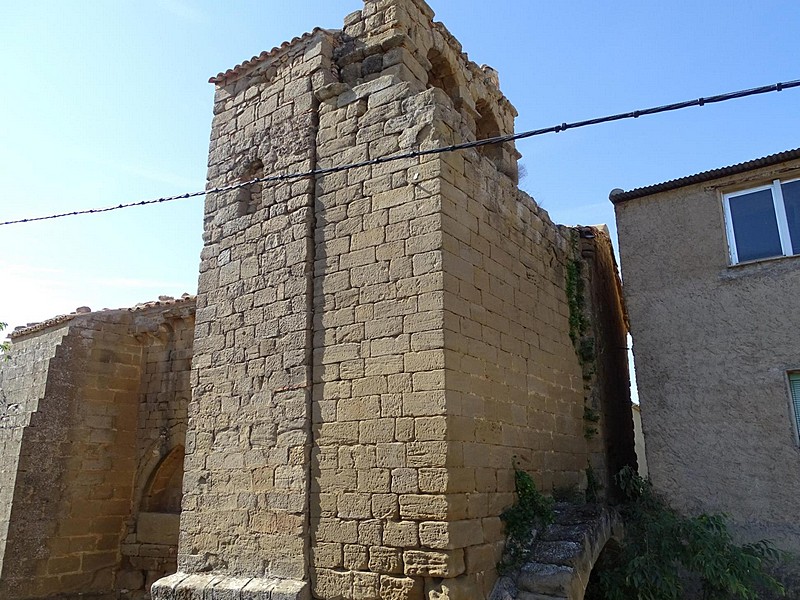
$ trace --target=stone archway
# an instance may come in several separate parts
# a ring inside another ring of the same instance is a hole
[[[136,539],[138,543],[172,547],[177,548],[182,494],[184,447],[180,445],[172,449],[159,463],[150,477],[144,489],[136,524]]]
[[[180,445],[171,450],[160,462],[152,474],[145,488],[140,507],[140,512],[151,512],[173,514],[180,514],[182,493],[184,447]]]
[[[593,567],[608,541],[621,538],[622,527],[619,515],[611,509],[597,505],[575,505],[560,503],[555,506],[555,521],[539,534],[534,542],[531,560],[516,571],[500,578],[495,585],[489,600],[511,600],[521,597],[541,597],[556,600],[583,600]]]
[[[143,470],[138,499],[129,535],[123,547],[123,560],[117,586],[123,593],[122,598],[149,597],[147,591],[154,581],[177,570],[177,551],[182,494],[184,446],[178,444],[160,458],[156,464],[149,463]]]

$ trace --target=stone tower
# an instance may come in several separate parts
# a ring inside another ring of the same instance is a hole
[[[207,196],[197,311],[177,574],[154,584],[154,599],[248,598],[484,598],[492,586],[504,536],[499,514],[514,501],[514,462],[534,473],[541,488],[585,485],[589,461],[602,476],[632,453],[633,439],[612,443],[606,418],[627,403],[623,318],[609,246],[555,225],[517,185],[517,152],[511,142],[463,151],[424,155],[318,175],[270,182]],[[343,31],[314,30],[211,79],[216,88],[208,177],[210,189],[266,175],[307,172],[511,133],[516,111],[499,90],[496,72],[471,62],[423,0],[366,0],[364,9],[346,17]],[[599,369],[591,372],[575,348],[601,326],[608,328],[607,349],[592,353]],[[570,272],[592,287],[584,299],[569,291]],[[587,436],[586,403],[597,408],[599,433]]]

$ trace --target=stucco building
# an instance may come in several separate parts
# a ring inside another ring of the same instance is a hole
[[[800,448],[798,442],[800,395],[800,341],[793,335],[800,327],[800,262],[800,149],[790,151],[628,192],[615,190],[610,197],[616,209],[625,294],[630,317],[649,473],[656,487],[681,508],[690,512],[724,512],[731,516],[737,532],[746,540],[769,538],[788,550],[800,551],[800,523],[795,512],[800,491]]]

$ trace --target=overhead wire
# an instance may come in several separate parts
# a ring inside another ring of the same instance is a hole
[[[300,172],[265,176],[222,186],[181,194],[99,208],[71,211],[43,216],[18,219],[0,222],[0,226],[34,222],[73,216],[104,213],[132,207],[170,202],[205,195],[222,193],[250,186],[254,184],[295,180],[340,172],[362,167],[426,156],[509,142],[551,133],[558,133],[568,130],[673,111],[696,106],[700,107],[710,104],[799,87],[800,80],[789,81],[673,103],[573,122],[565,122],[553,126],[429,149],[389,155],[352,163]]]

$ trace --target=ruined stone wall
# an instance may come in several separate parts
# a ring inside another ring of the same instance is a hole
[[[182,496],[183,465],[187,420],[187,408],[190,395],[190,371],[194,333],[194,304],[184,303],[177,307],[161,310],[156,318],[146,313],[137,314],[132,326],[132,334],[144,346],[139,400],[137,437],[137,469],[132,500],[132,510],[121,549],[122,559],[116,585],[118,590],[128,590],[128,598],[142,597],[156,580],[176,571],[180,511]]]
[[[142,430],[153,423],[139,417],[145,407],[157,399],[166,422],[184,419],[174,401],[175,391],[163,381],[170,378],[186,394],[189,374],[178,375],[182,364],[184,372],[189,361],[148,351],[148,332],[165,326],[164,309],[131,311],[109,311],[77,315],[17,333],[11,351],[11,361],[0,366],[5,413],[3,435],[14,441],[3,455],[3,477],[13,481],[7,515],[7,534],[0,577],[0,596],[9,600],[50,597],[59,594],[97,594],[112,597],[116,588],[138,588],[143,595],[146,581],[120,577],[121,543],[130,524],[137,522],[136,492],[137,474],[146,458],[136,450],[151,433]],[[143,381],[161,379],[160,393],[141,393]],[[178,330],[179,345],[190,352],[190,337]],[[174,562],[176,539],[170,548],[159,549]],[[151,581],[172,569],[169,565],[151,575]],[[137,555],[154,557],[145,546],[140,546]],[[174,436],[182,441],[182,431],[173,431]],[[180,310],[191,313],[189,303]]]
[[[141,350],[136,343],[126,344],[124,337],[125,326],[103,317],[81,319],[81,327],[70,322],[68,333],[62,338],[55,357],[50,361],[45,392],[29,420],[16,432],[21,439],[17,476],[0,588],[0,595],[9,598],[44,597],[51,594],[74,591],[103,592],[112,590],[121,528],[128,511],[134,464],[132,453]]]
[[[9,526],[11,520],[14,495],[17,481],[23,429],[30,424],[31,415],[38,410],[39,402],[44,398],[50,362],[55,356],[60,342],[68,330],[68,326],[64,325],[15,345],[14,352],[0,370],[0,574],[4,573],[5,550]]]
[[[607,353],[625,332],[610,248],[587,240],[582,249],[576,231],[555,226],[533,200],[517,190],[517,153],[512,143],[384,161],[392,153],[421,151],[513,132],[514,109],[501,93],[495,71],[473,64],[423,0],[367,0],[363,9],[346,17],[343,32],[315,30],[211,79],[217,85],[207,181],[214,188],[278,173],[284,176],[206,197],[204,238],[193,336],[191,306],[147,307],[141,312],[94,313],[73,318],[50,367],[44,397],[53,407],[35,412],[22,437],[18,472],[28,475],[30,458],[58,439],[52,473],[45,470],[28,486],[16,484],[9,529],[16,569],[0,585],[25,585],[42,596],[58,592],[102,592],[139,600],[153,579],[177,568],[152,586],[154,600],[226,598],[429,600],[485,597],[491,589],[504,535],[499,514],[513,502],[514,464],[533,473],[542,490],[585,487],[589,461],[608,477],[610,438],[608,402],[626,380],[624,366]],[[55,486],[54,503],[38,508],[44,528],[35,531],[14,520],[18,492],[29,497]],[[586,436],[586,406],[600,410],[595,440]],[[575,271],[589,291],[578,299],[569,277]],[[21,540],[32,540],[48,548],[35,556]],[[177,559],[174,563],[175,524],[181,508]],[[585,344],[593,346],[591,362],[581,354]],[[322,169],[315,177],[287,175]],[[584,328],[573,332],[577,310]]]

